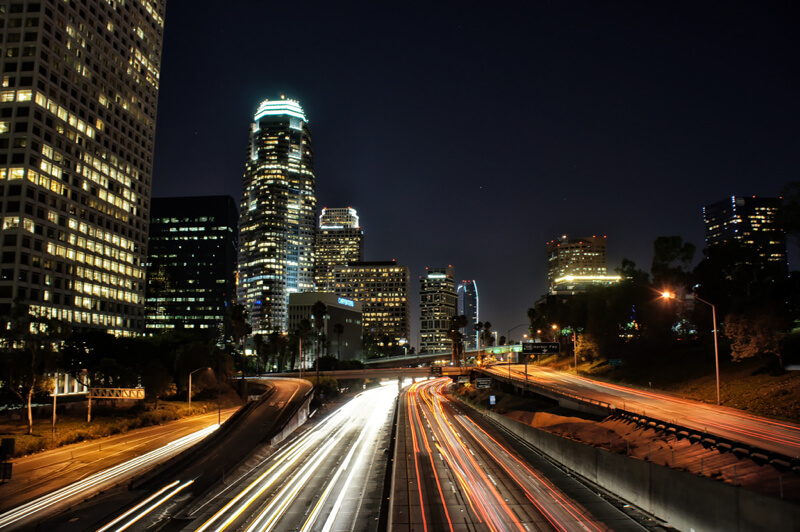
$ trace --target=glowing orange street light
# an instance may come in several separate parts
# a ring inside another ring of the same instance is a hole
[[[716,385],[717,405],[721,405],[720,392],[720,379],[719,366],[718,343],[718,336],[716,314],[716,309],[714,304],[704,300],[695,294],[693,294],[694,298],[695,299],[710,306],[712,310],[712,317],[714,336],[715,363],[716,375]],[[676,299],[676,294],[671,292],[666,291],[661,294],[662,299]]]

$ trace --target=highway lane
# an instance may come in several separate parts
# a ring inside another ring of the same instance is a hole
[[[397,396],[397,383],[387,385],[365,391],[317,423],[273,455],[268,457],[240,478],[223,487],[189,513],[196,518],[184,529],[202,531],[243,530],[251,531],[288,530],[313,531],[350,530],[377,530],[387,455],[385,449],[389,444],[392,414]]]
[[[405,445],[399,441],[397,468],[405,467],[409,475],[399,478],[408,482],[407,495],[403,486],[396,485],[394,493],[397,502],[392,511],[392,530],[453,531],[459,530],[523,531],[546,530],[573,531],[600,531],[609,529],[607,525],[598,521],[551,482],[536,471],[470,418],[459,411],[442,391],[450,383],[449,379],[441,378],[412,385],[407,394],[406,420]],[[634,524],[627,528],[640,529]]]
[[[0,529],[15,530],[30,530],[35,524],[46,516],[67,508],[111,487],[119,484],[136,475],[143,473],[162,462],[194,445],[217,429],[220,425],[213,425],[167,444],[160,448],[107,469],[102,470],[87,477],[16,507],[0,515]]]
[[[671,396],[664,394],[596,381],[549,368],[528,365],[528,377],[533,384],[540,384],[562,392],[608,403],[618,408],[729,439],[792,457],[800,457],[800,425],[756,416],[734,409]],[[512,365],[512,379],[525,380],[524,365]],[[508,378],[508,366],[494,366],[487,370],[499,377]]]
[[[267,443],[272,436],[283,427],[288,419],[307,398],[312,386],[308,381],[296,379],[269,379],[274,387],[274,392],[259,402],[250,404],[240,414],[233,425],[226,426],[226,430],[199,448],[194,448],[137,483],[132,493],[136,497],[119,498],[122,504],[103,509],[94,508],[85,512],[77,511],[61,520],[69,520],[73,525],[59,530],[119,530],[126,529],[143,530],[175,525],[170,522],[187,507],[192,504],[218,483],[224,483],[238,464],[259,445]]]
[[[162,448],[169,443],[217,424],[219,413],[215,412],[178,420],[170,423],[130,431],[124,434],[78,443],[12,460],[13,466],[13,479],[0,486],[0,512],[6,512],[25,503],[99,472],[119,465],[149,452]],[[238,409],[234,408],[221,411],[220,416],[223,422]],[[169,455],[161,457],[164,461]]]

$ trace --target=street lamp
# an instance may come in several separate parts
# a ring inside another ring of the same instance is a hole
[[[189,375],[189,382],[188,401],[188,405],[191,410],[192,390],[192,374],[198,371],[212,369],[209,367],[202,367],[197,369],[190,372]]]
[[[295,333],[284,332],[283,335],[289,337],[287,336],[292,336],[298,339],[299,350],[300,360],[300,378],[303,379],[303,371],[304,359],[302,347],[302,339],[299,335],[293,334]]]
[[[717,405],[721,405],[720,392],[720,378],[719,365],[718,342],[718,335],[715,305],[701,298],[695,294],[693,294],[694,298],[710,306],[712,310],[712,317],[714,336],[715,365],[716,377],[716,387]],[[676,299],[676,294],[666,291],[661,293],[662,299]]]

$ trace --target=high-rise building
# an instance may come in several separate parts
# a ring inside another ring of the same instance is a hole
[[[456,315],[457,303],[453,267],[444,268],[426,268],[426,274],[420,277],[420,352],[434,353],[451,351],[452,347],[451,340],[449,336],[450,319]]]
[[[361,262],[364,258],[363,232],[359,224],[359,219],[356,210],[348,207],[331,209],[323,208],[316,237],[316,272],[315,279],[317,292],[334,292],[333,267],[337,265],[345,265],[352,262]]]
[[[786,273],[788,269],[785,232],[778,226],[777,217],[782,201],[778,198],[750,197],[733,196],[703,208],[706,246],[710,249],[724,243],[735,242],[754,251],[760,267],[775,266],[779,272]]]
[[[613,284],[620,280],[619,275],[607,275],[606,237],[596,237],[569,238],[565,235],[558,239],[547,243],[548,269],[548,278],[551,294],[569,294],[586,290],[592,286]]]
[[[171,329],[192,329],[209,331],[220,337],[224,332],[225,318],[235,300],[235,277],[238,246],[238,213],[234,199],[229,196],[206,196],[198,197],[153,198],[149,236],[145,322],[147,331],[155,333]]]
[[[384,337],[388,337],[390,343],[398,345],[408,342],[410,329],[409,306],[409,297],[410,285],[408,268],[393,261],[386,262],[362,262],[333,267],[335,295],[362,302],[363,322],[364,332],[370,334],[381,346],[384,342]]]
[[[478,338],[480,333],[476,330],[476,326],[479,321],[479,302],[477,285],[475,280],[464,280],[457,286],[458,304],[458,315],[464,315],[467,319],[467,323],[465,327],[461,329],[465,349],[473,349],[478,347]]]
[[[240,246],[238,290],[239,302],[247,308],[253,333],[266,333],[286,330],[288,297],[292,293],[314,291],[314,251],[316,202],[311,135],[305,113],[297,101],[282,99],[274,101],[266,100],[259,105],[251,129],[240,213]]]
[[[3,81],[0,90],[0,203],[2,211],[2,234],[0,254],[0,314],[7,314],[15,300],[28,304],[32,312],[69,322],[74,330],[101,329],[120,336],[143,333],[146,250],[165,0],[140,2],[21,0],[2,3],[0,14],[4,44],[0,60]]]

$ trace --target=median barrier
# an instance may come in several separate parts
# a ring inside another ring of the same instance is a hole
[[[736,486],[613,452],[552,434],[487,410],[484,415],[498,425],[521,438],[557,463],[662,520],[667,524],[680,530],[724,530],[728,531],[785,530],[800,530],[800,506],[746,490]]]

